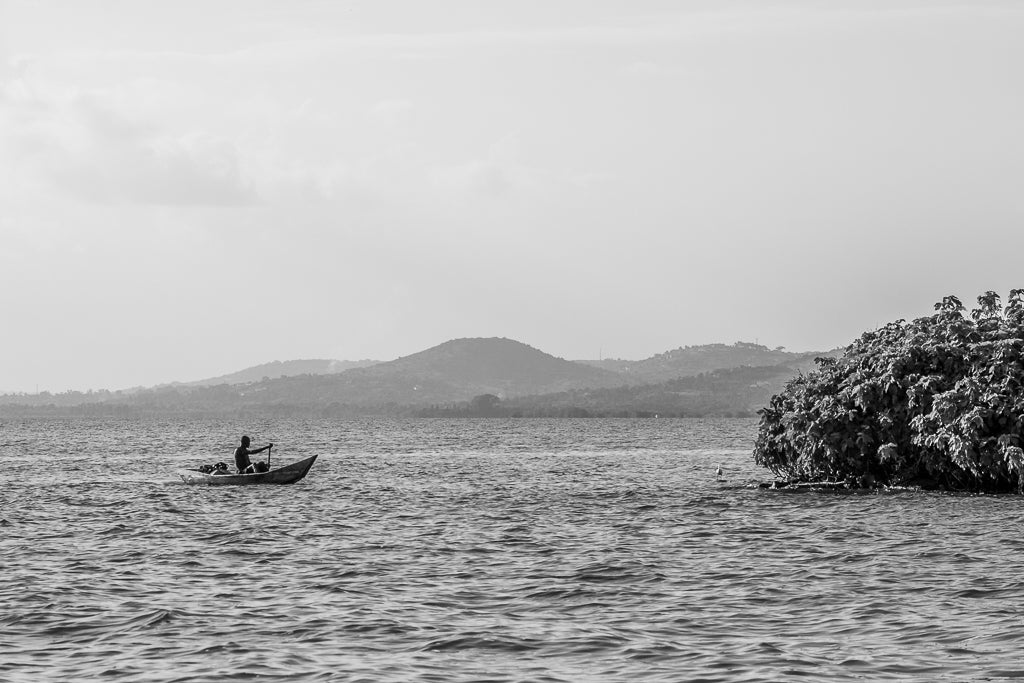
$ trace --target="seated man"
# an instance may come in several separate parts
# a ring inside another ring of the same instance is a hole
[[[235,463],[239,473],[242,474],[253,473],[257,471],[256,467],[250,460],[249,456],[272,448],[273,444],[271,443],[261,448],[253,450],[249,450],[250,440],[249,436],[241,436],[241,446],[235,450]]]

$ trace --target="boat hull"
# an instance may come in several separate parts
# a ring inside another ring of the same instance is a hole
[[[303,479],[316,460],[317,454],[308,458],[265,472],[246,474],[230,474],[218,475],[205,473],[191,469],[179,469],[177,474],[185,484],[196,485],[212,485],[216,486],[231,485],[290,484]]]

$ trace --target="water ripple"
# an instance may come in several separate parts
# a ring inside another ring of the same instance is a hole
[[[755,423],[749,420],[545,420],[285,421],[240,426],[200,421],[39,420],[4,424],[2,459],[10,476],[0,483],[0,605],[0,680],[218,681],[223,680],[565,681],[990,680],[1020,678],[1021,619],[1016,608],[1024,592],[1017,565],[1024,500],[1014,496],[967,496],[908,492],[868,495],[757,490],[748,484],[765,476],[748,461]],[[211,489],[181,485],[168,472],[178,466],[226,459],[238,431],[257,431],[281,446],[281,462],[321,453],[312,475],[295,486]],[[179,447],[162,461],[138,455],[154,434]]]

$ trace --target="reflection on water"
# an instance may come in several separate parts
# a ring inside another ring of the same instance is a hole
[[[247,425],[197,421],[9,421],[0,428],[0,634],[0,680],[347,680],[501,681],[664,680],[978,680],[1022,676],[1019,560],[1022,498],[928,493],[852,494],[766,492],[746,485],[769,476],[749,462],[755,423],[750,420],[556,420],[266,421]],[[173,468],[225,460],[242,431],[275,444],[275,464],[322,454],[307,479],[291,487],[187,487],[173,480]]]

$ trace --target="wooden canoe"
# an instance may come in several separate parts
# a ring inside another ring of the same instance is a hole
[[[317,458],[317,454],[313,456],[266,472],[246,474],[223,474],[219,475],[201,472],[193,469],[180,469],[176,472],[185,484],[204,485],[244,485],[267,484],[288,484],[293,483],[305,477]]]

